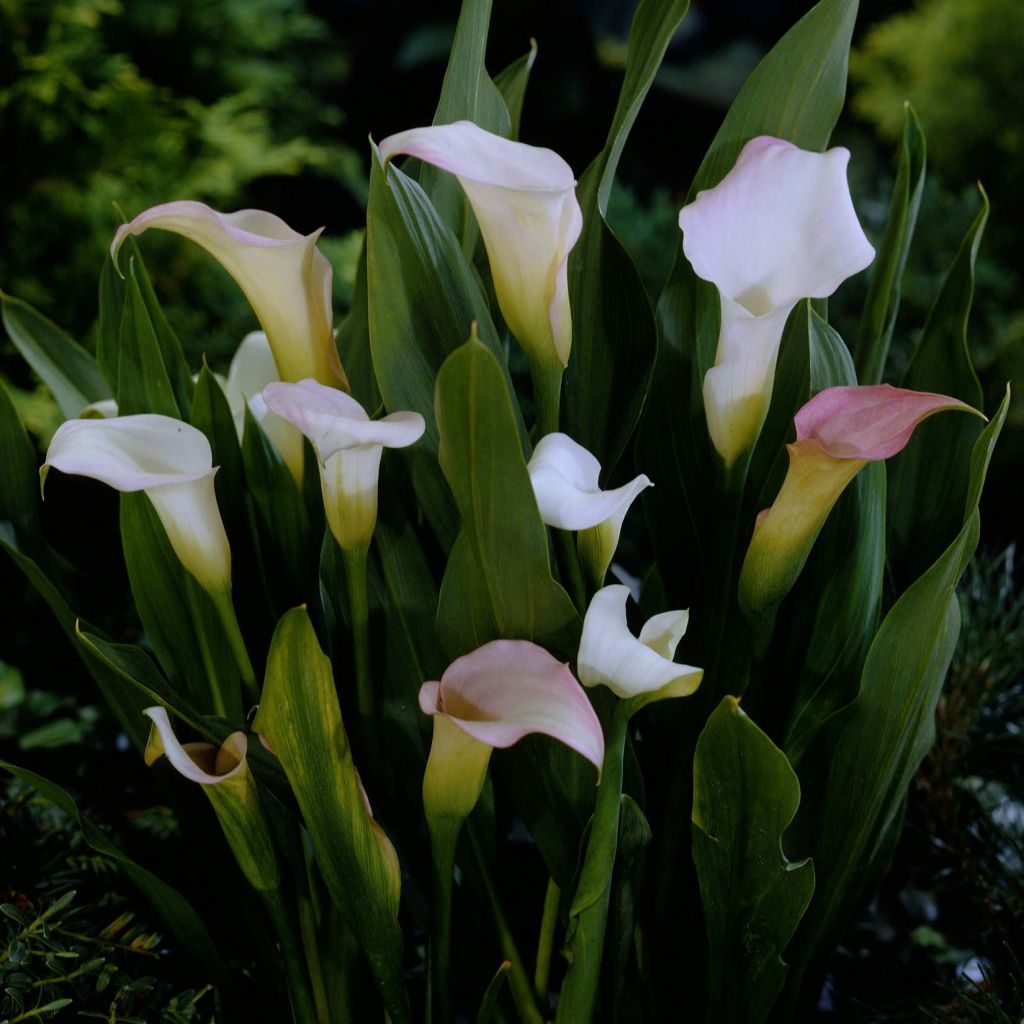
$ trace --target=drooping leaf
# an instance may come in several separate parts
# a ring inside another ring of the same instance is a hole
[[[916,223],[925,181],[926,165],[926,146],[924,134],[913,108],[907,103],[906,120],[902,137],[897,174],[883,237],[879,246],[854,345],[859,383],[866,385],[878,384],[882,381],[899,306],[901,282]]]
[[[353,760],[338,701],[330,662],[321,650],[306,610],[299,608],[289,612],[280,620],[271,644],[264,689],[254,728],[272,745],[296,796],[329,894],[363,947],[390,1018],[397,1023],[410,1021],[403,990],[402,967],[402,937],[397,920],[401,871],[392,846],[370,815]]]
[[[890,462],[889,514],[891,555],[900,580],[915,578],[934,559],[956,530],[968,485],[967,468],[969,453],[982,427],[974,416],[947,416],[925,421],[915,433],[914,443]],[[966,234],[927,319],[901,385],[908,389],[951,395],[982,411],[983,393],[971,360],[968,342],[968,321],[973,299],[975,261],[989,213],[988,198],[981,192],[982,206]]]
[[[934,712],[959,633],[960,613],[955,588],[977,545],[980,526],[978,506],[987,469],[1008,409],[1009,393],[971,453],[969,482],[961,529],[939,559],[905,591],[886,616],[869,650],[856,699],[828,720],[801,761],[800,774],[804,797],[794,831],[800,847],[813,855],[817,880],[816,894],[794,941],[786,1007],[794,1013],[806,975],[820,970],[840,934],[885,869],[911,778],[934,740]],[[813,976],[804,986],[805,993],[815,988]]]
[[[112,393],[91,355],[60,328],[26,303],[0,291],[0,313],[7,334],[21,355],[50,390],[65,418],[76,418],[88,404],[112,397]]]
[[[437,622],[442,647],[452,659],[496,638],[532,640],[571,655],[580,629],[579,617],[565,590],[552,578],[547,537],[530,483],[518,427],[503,374],[497,360],[475,335],[446,360],[437,378],[437,412],[440,431],[440,462],[460,512],[461,532],[450,557],[441,590]]]
[[[727,696],[711,715],[699,739],[695,752],[693,807],[693,856],[698,876],[708,936],[709,1020],[756,1024],[766,1019],[783,985],[788,967],[781,957],[810,900],[815,884],[811,861],[790,862],[783,847],[783,837],[800,804],[800,785],[785,756],[742,710],[737,699]]]

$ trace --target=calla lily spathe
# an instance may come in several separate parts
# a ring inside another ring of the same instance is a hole
[[[640,493],[653,483],[642,473],[628,483],[611,490],[601,490],[599,483],[601,465],[592,454],[564,433],[552,433],[543,437],[535,448],[528,465],[528,470],[541,517],[545,524],[558,529],[577,531],[580,556],[594,586],[600,586],[616,549],[625,515]]]
[[[295,383],[271,383],[262,392],[267,408],[297,428],[312,444],[318,457],[326,515],[331,530],[343,551],[351,551],[369,544],[376,523],[379,467],[383,449],[409,447],[421,437],[425,428],[424,418],[416,412],[396,412],[377,420],[371,420],[361,405],[346,393],[311,380]]]
[[[381,142],[379,152],[385,162],[405,153],[456,175],[476,216],[488,255],[498,303],[512,333],[527,352],[532,364],[560,372],[569,360],[572,330],[567,278],[568,255],[582,231],[582,214],[575,195],[575,178],[569,165],[552,150],[531,146],[495,135],[468,121],[416,128],[390,136]]]
[[[657,700],[691,695],[698,687],[703,677],[703,669],[674,662],[676,649],[688,625],[688,612],[684,610],[662,612],[649,619],[642,628],[639,638],[633,635],[627,623],[627,603],[630,596],[629,588],[619,583],[602,588],[593,596],[585,616],[577,662],[580,681],[589,688],[604,684],[622,699],[635,701],[637,706]]]
[[[246,407],[282,457],[298,487],[302,485],[304,466],[304,444],[302,435],[293,425],[270,410],[261,394],[266,385],[280,380],[273,354],[265,332],[255,331],[247,334],[232,357],[227,378],[223,386],[234,420],[239,440],[243,438]]]
[[[740,605],[749,613],[760,613],[778,603],[794,584],[828,515],[846,486],[868,462],[884,460],[903,450],[919,423],[937,412],[958,410],[982,415],[956,398],[880,385],[853,387],[834,387],[821,392],[802,407],[795,417],[797,440],[788,446],[789,466],[785,480],[771,508],[760,512],[742,568],[739,591]]]
[[[216,500],[211,447],[204,433],[174,418],[150,413],[122,417],[68,420],[59,427],[51,442],[40,474],[44,478],[50,468],[95,479],[123,492],[146,492],[181,563],[209,593],[220,596],[231,589],[231,559],[229,545]]]
[[[605,744],[599,721],[587,697],[569,669],[541,647],[524,640],[495,640],[452,662],[439,681],[423,683],[419,695],[420,709],[434,718],[434,734],[424,781],[424,796],[428,816],[463,818],[471,811],[479,795],[492,748],[508,748],[527,735],[540,732],[561,741],[601,769]]]
[[[721,324],[714,366],[705,374],[703,390],[706,418],[712,442],[728,466],[733,464],[752,447],[761,430],[771,398],[776,361],[786,320],[800,299],[829,297],[845,279],[869,266],[875,254],[859,223],[851,200],[846,175],[849,151],[838,146],[824,153],[807,152],[783,140],[763,135],[746,143],[732,171],[714,188],[702,192],[679,213],[684,252],[697,275],[718,287],[721,303]]]
[[[237,861],[252,886],[259,891],[272,891],[279,885],[279,874],[270,831],[255,783],[247,762],[248,740],[242,731],[231,733],[220,746],[207,742],[181,744],[175,734],[166,710],[156,705],[142,712],[153,722],[145,753],[146,764],[151,765],[164,755],[181,776],[200,785],[212,804]]]
[[[183,235],[203,247],[230,273],[245,294],[269,340],[281,379],[292,381],[312,377],[327,385],[348,387],[333,336],[332,311],[332,267],[316,246],[321,231],[302,236],[274,214],[252,209],[224,214],[195,201],[178,201],[152,207],[119,228],[110,247],[114,260],[125,238],[153,227]]]

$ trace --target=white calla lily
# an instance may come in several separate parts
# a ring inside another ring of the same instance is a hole
[[[582,230],[582,214],[575,195],[576,182],[571,167],[554,151],[502,138],[467,121],[416,128],[383,139],[378,150],[384,162],[405,153],[456,175],[476,216],[488,255],[498,303],[510,329],[535,364],[560,371],[568,362],[571,345],[571,322],[567,278],[567,259]]]
[[[605,685],[621,698],[635,700],[637,705],[671,697],[687,696],[697,690],[703,675],[703,669],[676,663],[674,659],[677,646],[687,627],[688,611],[666,611],[648,620],[637,639],[628,627],[626,608],[630,594],[628,586],[614,584],[603,588],[593,596],[585,616],[577,663],[579,680],[587,687]]]
[[[397,412],[372,421],[359,402],[346,393],[311,380],[296,383],[273,383],[266,386],[262,394],[268,408],[298,429],[313,445],[319,462],[325,510],[330,528],[342,549],[349,551],[368,546],[376,523],[379,465],[384,448],[404,448],[414,443],[424,434],[424,418],[416,412]]]
[[[552,433],[543,437],[535,448],[527,467],[542,520],[549,526],[559,529],[577,531],[580,556],[595,586],[600,586],[617,547],[625,515],[639,494],[653,483],[642,473],[628,483],[611,490],[601,490],[599,483],[601,467],[595,456],[564,433]]]
[[[850,152],[840,146],[823,153],[807,152],[783,140],[763,135],[746,143],[733,169],[713,188],[702,192],[679,213],[684,252],[698,276],[717,285],[721,301],[721,323],[715,362],[705,375],[703,390],[708,428],[713,444],[728,466],[752,448],[762,427],[770,401],[777,356],[787,318],[800,299],[830,297],[844,280],[870,265],[875,253],[860,225],[850,195],[846,174]]]
[[[266,333],[255,330],[246,335],[232,358],[224,389],[234,420],[239,440],[243,438],[246,407],[282,457],[298,487],[302,485],[304,466],[304,444],[302,435],[293,425],[270,410],[262,396],[263,389],[267,384],[281,380]]]
[[[51,466],[66,474],[88,476],[123,492],[144,491],[149,498],[181,563],[209,593],[219,596],[230,590],[231,572],[230,549],[215,496],[211,446],[205,435],[190,425],[163,415],[144,414],[112,418],[68,420],[54,433],[41,474],[44,478]]]
[[[330,385],[348,387],[334,340],[332,318],[332,267],[316,246],[321,231],[302,236],[274,214],[252,209],[224,214],[195,201],[178,201],[151,207],[118,229],[110,248],[114,260],[124,239],[153,227],[183,235],[203,247],[227,270],[243,290],[269,340],[281,378],[293,381],[311,377]]]

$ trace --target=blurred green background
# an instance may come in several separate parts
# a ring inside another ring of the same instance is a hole
[[[302,232],[326,226],[322,247],[335,266],[335,317],[348,307],[364,218],[368,140],[431,120],[458,11],[455,0],[425,5],[404,0],[0,0],[0,289],[36,306],[88,346],[96,315],[98,274],[119,217],[171,199],[196,198],[224,210],[254,206],[273,210]],[[968,624],[939,718],[940,740],[912,795],[906,835],[885,889],[841,951],[822,1001],[822,1020],[1019,1020],[1024,979],[1015,957],[1024,949],[1024,804],[1022,604],[1012,548],[1019,534],[1024,407],[1017,399],[982,507],[985,554],[964,598]],[[848,102],[835,140],[853,150],[850,181],[868,235],[882,234],[906,99],[913,103],[928,138],[929,177],[905,281],[892,361],[898,374],[979,201],[978,180],[991,198],[992,213],[979,258],[970,345],[990,403],[1011,379],[1024,396],[1024,205],[1019,198],[1024,172],[1024,2],[1013,0],[862,0]],[[695,0],[630,140],[609,215],[655,295],[680,245],[676,216],[688,184],[728,104],[762,54],[811,4],[806,0]],[[522,139],[559,150],[579,174],[600,147],[616,99],[634,0],[496,0],[488,60],[492,73],[539,44],[523,117]],[[0,643],[0,745],[62,758],[80,777],[116,755],[117,739],[39,601],[6,561],[0,567],[4,613]],[[222,366],[255,319],[234,283],[196,247],[156,233],[144,241],[148,269],[190,359]],[[14,786],[0,805],[0,842],[16,869],[9,891],[0,862],[0,901],[56,899],[75,887],[85,920],[108,918],[95,885],[83,883],[75,835]],[[201,978],[130,987],[155,968],[140,954],[115,963],[96,1005],[109,1004],[109,985],[128,987],[123,1006],[152,1020],[205,1020]],[[27,424],[43,446],[58,421],[56,408],[5,339],[0,340],[0,369]],[[116,801],[96,812],[112,827],[157,842],[174,825],[147,811],[127,818]],[[831,303],[835,325],[849,338],[866,284],[852,280]],[[77,512],[79,521],[102,520],[107,506]],[[40,857],[32,824],[46,834],[46,857]]]

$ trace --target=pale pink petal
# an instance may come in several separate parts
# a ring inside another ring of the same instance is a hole
[[[183,777],[203,785],[214,785],[225,781],[244,771],[247,752],[247,739],[244,733],[236,732],[230,735],[220,747],[205,742],[180,744],[171,725],[167,712],[163,707],[155,706],[144,710],[144,714],[152,721],[155,732],[147,746],[146,761],[151,764],[162,754]]]
[[[883,384],[869,386],[833,387],[819,393],[801,408],[795,418],[798,441],[811,441],[834,458],[878,461],[889,458],[904,449],[919,422],[936,413],[946,410],[960,410],[982,415],[958,399],[936,394],[911,391]]]

